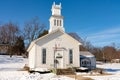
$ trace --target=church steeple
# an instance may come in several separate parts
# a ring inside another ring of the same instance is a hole
[[[57,29],[61,29],[61,30],[65,31],[63,25],[64,27],[63,22],[63,16],[61,16],[61,11],[62,7],[61,9],[61,3],[58,5],[55,4],[55,1],[52,6],[51,12],[52,10],[52,15],[49,20],[50,22],[50,26],[49,33]]]

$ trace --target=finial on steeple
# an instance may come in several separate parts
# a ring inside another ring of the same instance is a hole
[[[61,6],[61,1],[59,5]]]
[[[55,5],[55,2],[53,2],[53,5]]]

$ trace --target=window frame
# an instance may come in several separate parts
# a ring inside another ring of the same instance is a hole
[[[69,49],[69,64],[73,64],[73,49]]]
[[[46,64],[46,48],[42,48],[42,64]]]

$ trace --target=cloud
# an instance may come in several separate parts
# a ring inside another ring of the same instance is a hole
[[[88,40],[92,42],[92,44],[96,46],[96,45],[100,44],[99,45],[103,46],[103,44],[106,45],[109,43],[109,44],[115,42],[115,43],[118,42],[116,43],[120,42],[120,28],[118,27],[114,28],[108,29],[92,34],[87,37]]]
[[[105,39],[103,40],[113,38],[120,37],[120,32],[119,34],[117,33],[115,34],[100,34],[89,36],[88,39],[92,40],[90,39],[94,40],[92,39],[96,40],[100,40],[103,39],[101,40]]]
[[[113,28],[101,31],[102,32],[95,33],[98,34],[102,34],[100,35],[105,34],[113,34],[120,33],[120,28],[118,27],[114,28]]]

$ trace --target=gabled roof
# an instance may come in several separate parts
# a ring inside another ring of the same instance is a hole
[[[72,39],[80,45],[81,45],[81,43],[66,33],[60,29],[55,29],[57,30],[53,31],[50,33],[35,40],[31,42],[30,46],[28,47],[27,51],[31,51],[30,50],[33,46],[35,44],[42,39],[43,39],[48,36],[57,32],[61,32],[61,33],[66,35],[71,39]]]
[[[90,57],[94,57],[94,55],[88,51],[80,51],[80,56]]]

